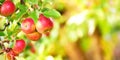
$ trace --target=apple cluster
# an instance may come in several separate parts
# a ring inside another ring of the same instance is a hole
[[[25,33],[26,37],[30,40],[35,41],[39,40],[42,36],[42,34],[48,33],[53,27],[53,24],[52,19],[48,18],[42,14],[40,14],[37,22],[35,23],[33,19],[29,17],[23,20],[21,24],[21,28],[24,33]]]
[[[29,17],[26,18],[22,20],[21,26],[21,30],[24,32],[26,37],[30,40],[35,41],[39,40],[42,36],[43,34],[47,34],[47,36],[53,27],[53,23],[52,19],[45,16],[43,16],[45,15],[41,13],[39,16],[38,20],[37,21],[36,23],[33,18]],[[15,40],[15,44],[14,44],[13,48],[3,49],[4,51],[2,52],[6,52],[8,60],[15,60],[15,56],[17,56],[25,49],[26,45],[25,41],[22,39],[17,39],[19,40]],[[14,14],[15,10],[16,10],[16,6],[15,5],[11,0],[5,0],[0,7],[0,14],[6,17],[10,16],[10,15]],[[32,46],[31,49],[32,52],[35,53],[35,50],[32,44],[31,43],[28,45]],[[7,51],[8,50],[10,51]]]

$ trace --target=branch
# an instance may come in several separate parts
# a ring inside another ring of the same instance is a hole
[[[20,3],[24,5],[25,4],[24,0],[20,0]]]

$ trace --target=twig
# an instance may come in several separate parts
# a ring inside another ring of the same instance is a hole
[[[21,5],[22,4],[25,4],[24,0],[20,0]]]
[[[5,52],[0,52],[0,55],[4,53]]]

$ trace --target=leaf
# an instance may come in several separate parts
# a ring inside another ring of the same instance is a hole
[[[17,25],[17,21],[15,20],[11,23],[13,24],[10,24],[9,28],[8,26],[9,31],[14,31],[14,29],[15,29]]]
[[[27,0],[25,1],[33,5],[34,4],[38,4],[38,0]]]
[[[33,11],[28,13],[31,18],[33,18],[34,22],[37,23],[39,15],[38,16],[39,12],[38,14],[37,10]]]
[[[16,13],[15,18],[17,20],[21,18],[25,13],[27,13],[28,8],[24,5],[20,4],[18,4],[18,8],[20,9],[18,13]]]
[[[12,48],[13,48],[14,44],[13,42],[10,42],[9,47]]]
[[[0,30],[2,30],[6,27],[4,26],[6,22],[6,18],[1,16],[0,17]]]
[[[18,13],[17,12],[15,19],[16,20],[20,19],[25,13],[26,12],[22,11]]]
[[[17,35],[18,38],[20,38],[24,39],[25,35],[23,31],[20,31]]]
[[[19,3],[18,2],[17,7],[22,11],[26,11],[27,10],[27,6]]]
[[[45,9],[44,11],[43,9],[43,14],[47,17],[59,18],[61,15],[57,10],[53,9]]]
[[[13,32],[9,31],[11,32],[7,32],[9,38],[11,38],[11,36]]]
[[[42,3],[45,4],[49,4],[53,2],[53,0],[42,0]]]
[[[0,32],[0,36],[5,36],[5,33],[4,32]]]
[[[4,1],[5,0],[0,0],[0,4],[2,4]]]

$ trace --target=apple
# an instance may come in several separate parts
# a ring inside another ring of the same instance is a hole
[[[42,14],[40,14],[38,21],[36,24],[36,30],[40,33],[44,33],[50,31],[53,27],[53,21],[49,18],[46,17]]]
[[[22,31],[27,34],[30,33],[34,32],[35,30],[35,26],[34,22],[32,18],[26,18],[26,19],[22,21],[21,26]]]
[[[17,56],[19,54],[17,54],[12,50],[11,50],[7,53],[12,55],[14,56]]]
[[[37,32],[32,32],[34,33],[26,34],[26,36],[27,38],[33,41],[36,41],[40,39],[42,35],[41,33]]]
[[[15,54],[13,50],[12,50],[8,52],[7,55],[7,59],[10,60],[15,60],[15,56],[17,56],[17,54]]]
[[[7,56],[7,60],[16,60],[14,55],[12,55],[8,53],[5,55]]]
[[[1,15],[6,16],[8,16],[14,13],[16,8],[14,3],[13,2],[8,0],[9,1],[6,1],[2,4],[0,12],[1,12]]]
[[[21,53],[24,49],[25,49],[26,45],[25,41],[21,39],[17,40],[16,41],[16,42],[13,48],[13,51],[17,54]]]

